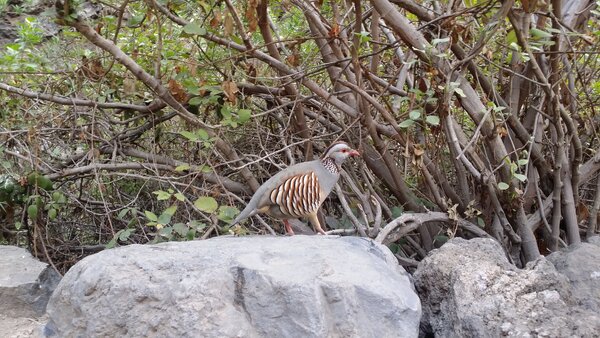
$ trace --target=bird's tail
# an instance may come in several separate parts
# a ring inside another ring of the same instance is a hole
[[[237,217],[230,223],[230,227],[231,227],[235,225],[249,217],[250,217],[258,213],[258,211],[251,206],[251,202],[250,204],[249,202],[245,209],[244,208]]]

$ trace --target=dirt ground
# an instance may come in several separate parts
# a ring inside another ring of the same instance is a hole
[[[42,334],[42,327],[47,321],[47,317],[45,316],[37,318],[27,318],[23,317],[13,318],[3,313],[0,313],[0,337],[11,338],[28,338],[32,337],[39,338],[43,337]]]

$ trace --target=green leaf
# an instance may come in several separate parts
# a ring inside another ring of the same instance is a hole
[[[402,128],[407,128],[413,125],[415,121],[411,119],[407,119],[399,124],[399,127]]]
[[[117,243],[116,242],[117,238],[116,236],[118,233],[112,238],[114,239],[110,239],[112,240],[108,242],[105,246],[106,249],[110,249],[115,247]]]
[[[426,122],[431,125],[438,126],[440,122],[440,120],[438,116],[432,115],[430,115],[426,117]]]
[[[440,244],[441,245],[445,243],[449,240],[449,237],[445,235],[438,235],[434,237],[434,240],[435,242]]]
[[[145,18],[145,14],[138,14],[129,18],[127,25],[129,27],[135,27],[139,25],[144,19]]]
[[[185,25],[183,29],[185,33],[192,35],[202,35],[206,34],[206,29],[195,23],[187,23],[189,24]]]
[[[22,226],[22,223],[18,221],[16,223],[15,221],[14,227],[16,230],[20,230]]]
[[[363,31],[359,33],[355,33],[359,38],[360,43],[365,43],[370,41],[371,40],[370,33],[371,32]]]
[[[164,227],[159,230],[159,235],[166,237],[170,237],[171,233],[172,233],[173,229],[172,227]]]
[[[513,176],[518,180],[522,182],[525,182],[527,180],[527,176],[521,174],[515,173]]]
[[[193,106],[198,106],[202,104],[204,102],[205,98],[198,96],[190,99],[188,103]]]
[[[190,169],[190,165],[188,164],[182,164],[184,165],[180,165],[175,168],[176,173],[177,172],[180,172],[185,171]]]
[[[172,215],[165,212],[164,212],[158,217],[158,221],[157,222],[162,225],[166,225],[170,223],[172,216]]]
[[[220,208],[219,206],[219,211],[217,217],[218,219],[226,222],[230,222],[238,215],[240,211],[236,207],[226,206],[221,206]]]
[[[42,189],[49,191],[53,189],[53,184],[51,180],[44,176],[39,174],[35,172],[28,175],[28,184],[37,186]]]
[[[552,34],[542,30],[536,28],[532,28],[531,27],[530,32],[533,37],[541,39],[546,38],[552,38]]]
[[[118,239],[121,241],[125,241],[128,240],[131,234],[134,230],[135,229],[129,228],[127,229],[126,229],[119,231]]]
[[[477,221],[478,225],[482,228],[485,228],[485,220],[484,222],[483,218],[479,217],[477,217]]]
[[[519,166],[527,165],[528,163],[528,159],[519,159],[517,162]]]
[[[237,111],[238,116],[238,120],[240,124],[242,124],[248,121],[251,117],[251,110],[247,109],[241,109]]]
[[[392,214],[392,218],[394,218],[394,219],[401,216],[404,212],[403,208],[398,206],[393,206],[391,210]]]
[[[421,114],[422,113],[418,110],[414,110],[409,113],[409,118],[413,120],[418,120],[420,118]]]
[[[61,192],[57,191],[55,191],[54,193],[53,191],[52,197],[53,201],[57,203],[62,204],[66,203],[66,197]]]
[[[499,184],[498,182],[498,189],[503,191],[504,190],[508,189],[509,187],[509,185],[508,184],[504,182],[500,182]]]
[[[218,206],[217,202],[214,198],[206,196],[205,196],[198,198],[194,203],[194,205],[200,210],[207,213],[212,213],[217,210]]]
[[[193,220],[188,223],[188,226],[193,229],[200,230],[204,229],[207,225],[205,223],[201,222],[198,220]]]
[[[400,250],[400,246],[398,244],[394,243],[391,243],[387,245],[391,252],[395,254],[399,252]]]
[[[181,193],[179,192],[173,195],[177,200],[182,202],[185,201],[185,196]]]
[[[55,220],[57,216],[57,210],[55,208],[51,208],[48,212],[48,216],[49,220]]]
[[[166,200],[170,199],[171,195],[170,193],[160,190],[158,191],[154,191],[153,194],[157,195],[157,201]]]
[[[144,212],[146,217],[151,221],[156,222],[158,221],[158,216],[152,212],[150,211],[145,210]]]
[[[209,136],[205,129],[198,129],[196,133],[201,140],[208,140]]]
[[[183,136],[189,140],[193,142],[198,141],[198,136],[194,133],[187,131],[182,131],[178,133]]]
[[[167,214],[173,216],[175,213],[177,209],[177,205],[172,205],[163,211],[163,214]]]
[[[36,205],[34,204],[32,204],[28,206],[27,211],[28,216],[30,219],[34,219],[37,218],[38,213],[38,209]]]
[[[129,212],[130,208],[125,208],[123,209],[118,213],[117,218],[122,220],[128,212]]]
[[[510,45],[511,44],[515,43],[516,45],[517,40],[516,33],[514,30],[510,30],[506,36],[506,43]]]
[[[183,237],[186,236],[189,229],[187,225],[183,223],[177,223],[173,225],[173,230],[178,234]]]

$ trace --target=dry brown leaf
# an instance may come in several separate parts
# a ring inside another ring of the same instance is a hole
[[[452,207],[448,208],[447,212],[448,214],[448,218],[452,220],[457,221],[459,220],[459,214],[457,210],[458,204],[454,204]]]
[[[286,57],[286,60],[290,65],[295,67],[299,65],[299,58],[297,54],[293,54]]]
[[[248,80],[252,83],[256,83],[257,81],[257,70],[253,63],[247,63],[246,66],[246,72],[248,76]]]
[[[213,16],[209,23],[212,28],[215,29],[219,26],[222,20],[222,16],[220,11],[216,10],[213,12]]]
[[[576,210],[577,208],[577,214],[581,220],[588,220],[590,216],[590,212],[588,207],[584,202],[580,201],[579,201]]]
[[[503,126],[498,125],[496,128],[497,132],[500,137],[504,137],[508,135],[508,130]]]
[[[180,83],[173,79],[168,80],[168,86],[171,94],[177,101],[182,102],[186,102],[187,100],[187,94],[183,87]]]
[[[414,147],[413,152],[416,157],[419,157],[423,155],[424,154],[424,150],[422,145],[418,144],[415,144]]]
[[[123,81],[123,91],[126,96],[132,96],[134,93],[135,95],[136,87],[136,80],[130,77],[126,77]]]
[[[340,28],[338,24],[336,23],[334,23],[331,28],[329,32],[329,37],[332,38],[338,38],[340,33]]]
[[[258,4],[258,0],[249,0],[247,4],[246,13],[246,18],[248,21],[249,31],[252,32],[256,31],[257,26],[258,24],[258,20],[256,15],[257,11],[256,11]]]
[[[239,91],[239,90],[235,82],[231,81],[224,81],[222,85],[222,88],[227,98],[231,103],[235,105],[237,103],[237,99],[236,95]]]
[[[204,80],[200,80],[198,83],[199,88],[203,88],[206,83],[206,81]],[[206,95],[206,89],[201,89],[199,90],[199,94],[202,98],[203,97]]]
[[[100,60],[96,59],[91,60],[84,56],[82,58],[82,63],[81,70],[84,76],[93,81],[98,81],[105,75],[105,71]]]
[[[224,22],[224,35],[228,37],[232,35],[233,31],[233,19],[230,13],[228,12],[225,17]]]

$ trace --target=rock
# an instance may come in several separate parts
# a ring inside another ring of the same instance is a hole
[[[552,253],[547,258],[556,268],[556,270],[567,277],[572,286],[573,296],[578,304],[590,310],[600,314],[600,246],[587,243],[582,243],[579,245],[571,246],[565,250]]]
[[[8,316],[0,312],[0,333],[3,338],[39,338],[43,337],[42,327],[48,321],[46,316],[30,318],[30,317],[15,317]]]
[[[18,37],[18,33],[15,25],[5,17],[0,17],[0,47],[3,47],[5,44],[13,42]]]
[[[51,299],[48,308],[49,322],[46,327],[46,336],[69,337],[118,336],[155,337],[417,337],[420,316],[420,303],[407,274],[397,263],[388,249],[369,240],[349,237],[317,236],[261,237],[220,237],[204,241],[174,242],[151,245],[133,245],[105,251],[85,258],[74,266],[64,277]]]
[[[499,243],[490,239],[478,239],[466,240],[459,238],[454,238],[437,250],[432,251],[419,265],[414,275],[416,289],[421,298],[423,309],[421,335],[425,336],[433,334],[437,337],[497,337],[502,336],[525,337],[597,337],[600,330],[600,315],[578,305],[577,299],[567,278],[558,272],[550,262],[543,257],[527,265],[525,269],[519,270],[508,262]]]
[[[0,312],[13,318],[20,317],[36,317],[44,314],[48,300],[53,292],[61,277],[54,269],[34,258],[26,249],[10,246],[0,246]]]
[[[594,236],[587,238],[587,242],[589,243],[600,247],[600,236]]]

